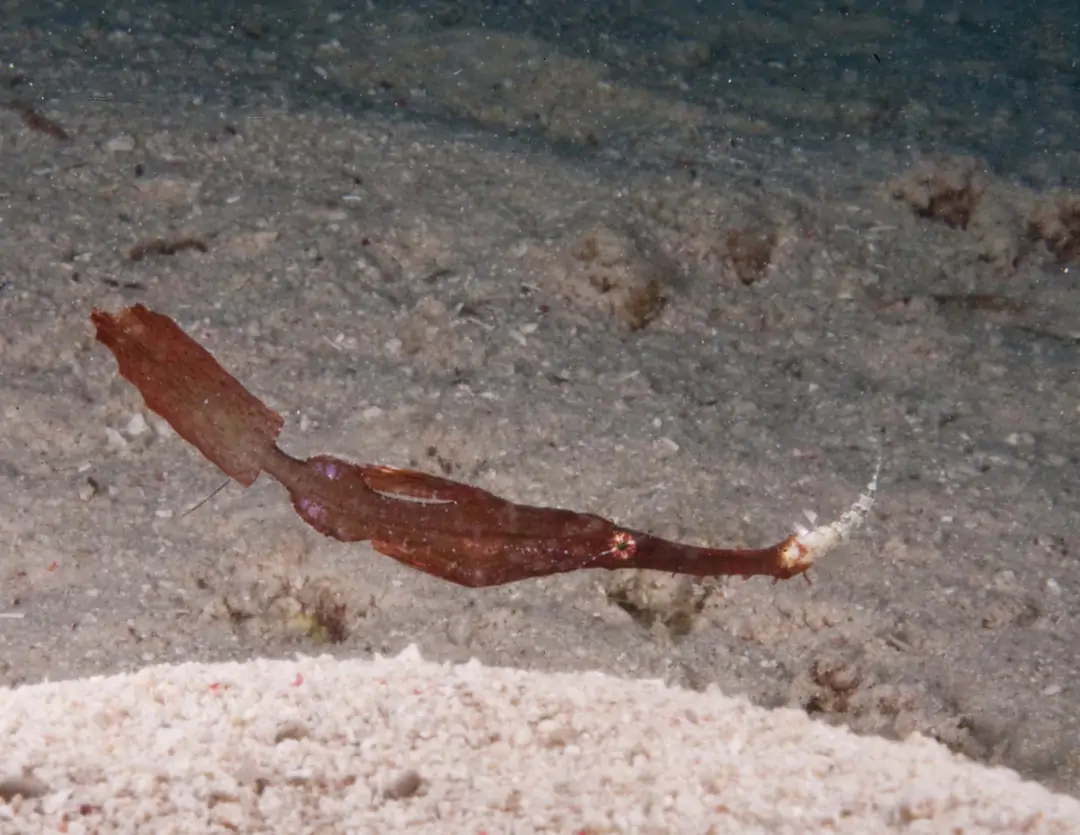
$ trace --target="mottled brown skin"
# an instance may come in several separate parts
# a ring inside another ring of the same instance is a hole
[[[376,551],[461,585],[475,587],[499,585],[531,577],[590,568],[650,568],[700,576],[765,573],[784,579],[778,560],[784,544],[760,550],[708,549],[677,543],[618,526],[603,517],[561,509],[514,504],[483,490],[412,470],[360,465],[324,455],[299,461],[276,449],[264,469],[288,489],[297,513],[319,532],[342,541],[371,541]],[[612,547],[617,533],[628,534],[635,546],[632,555]]]
[[[326,455],[299,460],[283,452],[275,443],[284,420],[249,392],[170,319],[137,304],[114,315],[94,310],[97,338],[115,354],[121,374],[138,387],[147,405],[228,475],[248,487],[263,471],[284,485],[299,516],[319,532],[342,541],[370,541],[377,551],[419,570],[463,586],[484,587],[587,568],[644,568],[699,576],[764,575],[783,580],[804,572],[809,565],[792,559],[800,546],[793,536],[765,549],[714,549],[681,544],[621,527],[599,516],[562,509],[519,505],[472,486],[417,471],[354,463]]]

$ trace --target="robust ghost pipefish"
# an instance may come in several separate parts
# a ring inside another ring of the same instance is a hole
[[[92,314],[97,339],[114,353],[121,375],[138,388],[146,404],[229,477],[248,487],[264,472],[287,489],[297,515],[320,533],[345,542],[369,541],[375,550],[411,567],[462,586],[485,587],[582,569],[649,569],[705,577],[736,575],[788,579],[802,574],[864,521],[873,503],[881,460],[867,489],[838,521],[808,530],[801,528],[774,545],[757,549],[708,548],[675,542],[621,526],[600,516],[563,509],[520,505],[473,486],[413,470],[355,463],[324,454],[301,460],[290,456],[276,444],[285,420],[251,393],[169,317],[136,304],[113,314],[96,310]]]

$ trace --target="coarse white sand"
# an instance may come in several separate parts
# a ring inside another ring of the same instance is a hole
[[[31,796],[0,804],[0,831],[7,833],[66,832],[242,833],[543,832],[569,833],[1080,832],[1080,802],[1021,779],[1010,770],[982,768],[919,736],[900,743],[856,736],[789,710],[766,711],[737,699],[595,674],[561,675],[424,662],[412,647],[396,658],[346,662],[324,658],[150,667],[134,674],[50,683],[0,691],[0,736],[4,741],[5,796],[20,785]]]

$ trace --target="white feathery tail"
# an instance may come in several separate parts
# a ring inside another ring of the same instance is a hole
[[[785,568],[797,573],[804,571],[846,539],[865,522],[874,504],[882,462],[882,453],[880,449],[872,478],[855,502],[834,522],[809,528],[797,523],[793,534],[789,539],[781,556],[781,561]],[[807,517],[813,522],[813,514],[807,513]]]

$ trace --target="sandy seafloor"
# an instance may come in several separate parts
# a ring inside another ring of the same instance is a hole
[[[394,655],[415,643],[425,659],[552,672],[596,671],[806,711],[815,722],[794,724],[807,741],[826,723],[897,740],[918,733],[984,765],[1004,766],[1059,793],[1080,794],[1080,285],[1079,23],[1068,4],[912,3],[905,4],[384,3],[72,5],[4,2],[0,25],[3,101],[27,103],[71,133],[70,142],[28,128],[17,109],[0,109],[0,680],[8,688],[178,663]],[[185,516],[223,477],[149,413],[92,336],[88,312],[139,302],[171,315],[288,420],[282,446],[295,455],[321,452],[446,474],[520,501],[600,512],[634,527],[713,544],[771,544],[810,510],[833,516],[853,501],[873,468],[876,430],[886,429],[880,496],[867,529],[812,572],[812,583],[721,580],[696,585],[667,575],[580,573],[473,592],[418,574],[362,546],[329,542],[301,525],[275,484],[227,488]],[[77,703],[49,689],[0,692],[0,779],[41,780],[37,797],[0,807],[0,831],[168,831],[117,817],[100,795],[117,775],[50,763],[49,753],[91,744]],[[655,778],[611,803],[623,816],[578,819],[592,831],[815,831],[789,807],[735,799],[704,813],[657,801]],[[478,821],[439,824],[439,815],[474,802],[439,782],[444,773],[389,758],[387,775],[370,775],[373,807],[431,801],[406,822],[421,831],[480,831]],[[984,784],[989,802],[1030,802],[1029,817],[960,821],[973,831],[1080,831],[1080,804],[1031,788],[997,789]],[[223,796],[198,783],[206,831],[273,831],[274,810],[240,824],[211,807],[266,788],[251,769]],[[574,816],[550,817],[524,803],[509,804],[488,831],[570,831]],[[914,804],[876,818],[880,830],[945,831],[939,807]],[[131,260],[132,248],[157,240],[196,240],[204,246]],[[48,734],[11,718],[57,698]],[[604,765],[603,735],[585,736],[587,771]],[[343,640],[333,640],[317,614],[344,607]],[[625,713],[624,735],[666,708]],[[369,831],[343,825],[293,823],[289,831]],[[335,698],[318,690],[304,709],[325,716]],[[121,683],[86,683],[83,703]],[[415,676],[475,675],[416,666]],[[584,811],[602,809],[603,780]],[[820,793],[841,792],[822,769]]]

